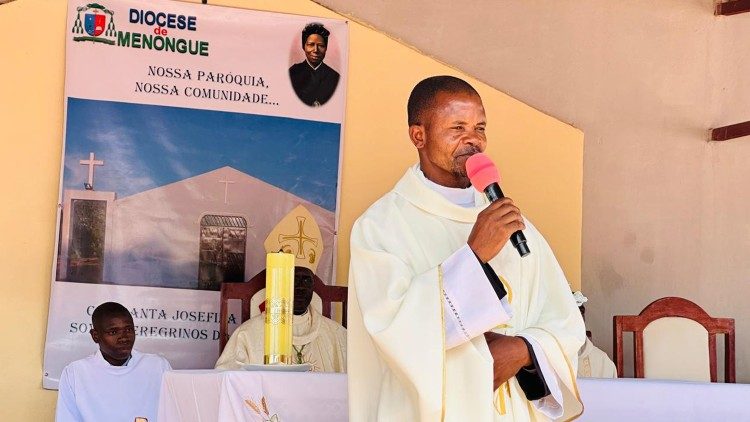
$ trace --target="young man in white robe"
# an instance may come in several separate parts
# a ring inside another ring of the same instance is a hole
[[[297,266],[295,270],[293,332],[293,359],[296,364],[309,363],[314,372],[346,372],[346,329],[336,322],[323,316],[310,305],[313,293],[313,272],[308,268]],[[248,364],[263,364],[264,353],[265,311],[240,325],[232,334],[216,364],[216,369],[239,369]]]
[[[409,136],[419,155],[419,164],[409,168],[393,190],[374,203],[355,223],[352,231],[349,288],[349,416],[351,421],[509,421],[568,420],[583,412],[575,381],[577,352],[584,341],[585,329],[562,271],[544,238],[508,198],[491,203],[480,193],[471,188],[465,169],[466,158],[486,148],[484,107],[478,94],[466,81],[447,76],[427,78],[415,86],[408,101]],[[507,239],[517,230],[523,230],[532,253],[522,259]]]
[[[92,315],[92,327],[90,334],[94,342],[98,344],[99,350],[88,357],[71,363],[64,368],[60,379],[56,415],[56,422],[135,421],[138,417],[151,422],[156,421],[162,376],[164,372],[171,369],[169,362],[159,355],[141,353],[133,349],[135,338],[134,322],[131,315],[125,307],[116,302],[107,302],[97,306]]]

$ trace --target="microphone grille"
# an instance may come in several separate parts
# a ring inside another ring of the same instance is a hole
[[[487,155],[483,153],[477,153],[468,158],[465,165],[467,174],[473,186],[482,193],[491,183],[499,183],[500,179],[498,169]]]

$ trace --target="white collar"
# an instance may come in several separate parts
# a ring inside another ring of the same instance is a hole
[[[318,66],[313,66],[306,58],[305,61],[313,70],[317,70],[323,63],[323,61],[320,62]]]
[[[296,346],[304,345],[309,343],[317,337],[321,322],[322,315],[319,314],[310,307],[307,310],[303,315],[293,315],[293,333],[292,344]]]
[[[423,182],[429,188],[442,196],[447,200],[456,205],[466,208],[475,207],[475,190],[471,185],[467,188],[453,188],[440,185],[426,178],[418,165],[418,170],[417,175]]]
[[[94,361],[96,365],[102,368],[111,373],[126,373],[133,369],[138,363],[142,355],[137,350],[133,349],[130,356],[124,364],[120,366],[116,366],[111,364],[106,360],[102,354],[100,349],[98,349],[94,355]]]
[[[429,188],[425,182],[420,179],[419,173],[421,173],[417,164],[407,169],[404,175],[394,187],[391,192],[399,196],[416,207],[424,210],[429,213],[445,218],[460,222],[474,224],[479,213],[486,208],[489,202],[481,192],[475,190],[475,207],[463,207],[455,204],[448,200],[441,194]]]

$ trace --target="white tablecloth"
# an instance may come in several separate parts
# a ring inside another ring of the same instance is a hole
[[[578,420],[599,422],[636,421],[642,422],[659,421],[678,421],[682,422],[693,421],[707,422],[730,421],[750,421],[750,384],[701,383],[677,381],[627,378],[621,379],[603,379],[583,378],[578,380],[579,391],[585,407],[584,415]]]
[[[246,421],[313,422],[347,421],[347,381],[346,374],[318,373],[225,371],[201,370],[197,371],[170,371],[165,374],[162,384],[159,411],[159,422],[216,422]],[[583,378],[578,380],[579,391],[586,410],[579,420],[600,422],[637,421],[641,422],[660,421],[750,421],[750,384],[703,383],[642,379],[601,379]],[[267,414],[263,408],[262,399],[265,397]]]
[[[158,418],[159,422],[191,422],[274,421],[284,422],[311,421],[331,422],[348,420],[347,379],[345,374],[325,373],[266,372],[198,370],[186,371],[167,371],[162,382]]]

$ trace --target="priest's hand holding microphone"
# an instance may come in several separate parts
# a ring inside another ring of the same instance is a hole
[[[499,177],[497,169],[489,158],[484,153],[478,153],[471,156],[466,163],[466,172],[473,186],[478,190],[485,193],[491,202],[487,208],[480,212],[468,239],[467,243],[481,262],[486,263],[496,256],[510,239],[522,257],[531,253],[521,230],[525,229],[524,220],[519,210],[510,198],[505,198],[498,185]],[[485,337],[494,360],[493,369],[494,382],[492,387],[496,389],[506,381],[515,375],[522,367],[532,365],[532,360],[525,342],[521,338],[486,332]]]
[[[477,153],[468,158],[466,162],[466,172],[473,186],[478,190],[486,194],[491,203],[485,210],[480,213],[469,237],[469,245],[482,262],[487,262],[500,252],[502,248],[509,239],[523,258],[530,253],[526,239],[521,230],[525,228],[524,222],[519,210],[510,198],[505,198],[503,193],[499,186],[499,173],[496,167],[484,153]]]

